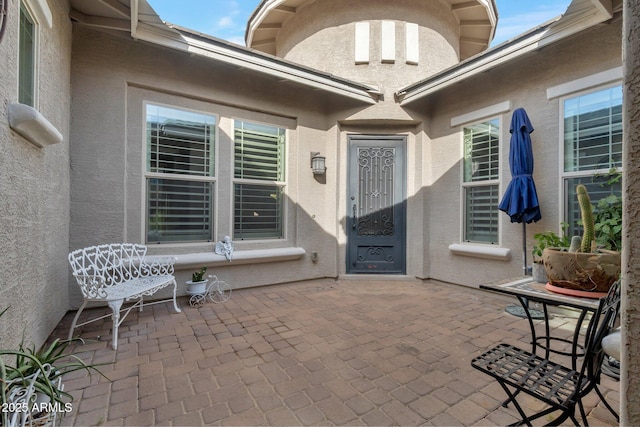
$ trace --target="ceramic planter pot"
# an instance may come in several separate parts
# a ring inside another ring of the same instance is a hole
[[[190,280],[190,281],[185,282],[187,283],[187,293],[190,295],[201,295],[205,294],[206,290],[206,287],[208,280],[198,281],[200,282],[194,282]]]
[[[547,283],[548,279],[544,265],[542,263],[534,262],[532,265],[532,276],[533,280],[539,283]]]
[[[613,283],[619,279],[621,272],[621,256],[620,252],[602,250],[600,253],[570,252],[563,250],[546,248],[543,252],[542,258],[550,284],[557,287],[589,292],[607,292]]]

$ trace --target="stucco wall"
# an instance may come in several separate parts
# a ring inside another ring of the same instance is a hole
[[[640,243],[640,195],[638,190],[640,186],[640,116],[638,110],[640,103],[640,23],[640,5],[633,1],[624,1],[624,54],[625,60],[624,113],[625,139],[624,158],[624,175],[623,252],[622,325],[621,394],[620,425],[627,426],[640,425],[640,348],[640,289],[638,285],[640,281]]]
[[[511,102],[511,110],[499,115],[501,122],[500,162],[501,172],[500,198],[511,178],[508,161],[510,133],[509,128],[512,112],[519,107],[525,108],[536,131],[531,134],[535,159],[534,179],[537,186],[542,215],[542,221],[527,225],[527,258],[530,265],[534,234],[547,230],[559,231],[561,209],[559,195],[559,152],[561,141],[559,133],[560,98],[547,99],[546,89],[621,66],[620,21],[615,21],[609,25],[603,25],[584,32],[577,36],[476,77],[411,106],[418,111],[428,111],[431,116],[431,124],[426,131],[429,142],[423,158],[430,170],[426,179],[427,191],[425,198],[425,240],[429,242],[429,276],[440,280],[471,285],[522,275],[522,224],[511,224],[508,216],[501,212],[499,216],[501,222],[500,247],[511,248],[511,259],[507,261],[482,259],[452,254],[447,247],[453,243],[461,243],[461,198],[460,194],[462,147],[461,126],[451,127],[452,118],[503,102]]]
[[[74,30],[72,170],[72,226],[70,232],[70,244],[72,248],[118,241],[143,242],[143,169],[144,127],[143,102],[148,101],[210,113],[218,117],[215,239],[220,240],[226,235],[232,235],[232,195],[231,191],[233,119],[241,119],[286,127],[289,131],[287,162],[287,225],[286,240],[266,242],[236,241],[236,251],[285,247],[303,247],[307,253],[302,259],[282,263],[217,267],[210,271],[238,287],[262,285],[337,275],[337,253],[335,204],[337,189],[336,162],[331,146],[338,142],[326,132],[330,128],[325,111],[338,112],[353,109],[358,102],[345,100],[336,103],[335,96],[291,85],[274,79],[188,55],[132,41],[123,35],[117,36],[76,26]],[[169,254],[213,252],[213,243],[151,246],[150,252]],[[326,155],[328,173],[324,179],[315,180],[309,167],[310,151],[317,151]],[[182,294],[191,269],[177,271]],[[79,293],[73,289],[73,306],[79,305]],[[318,252],[318,262],[312,262],[309,255]]]
[[[381,0],[368,0],[364,9],[361,3],[338,0],[310,2],[299,9],[293,17],[284,23],[277,40],[277,55],[286,59],[353,80],[378,86],[390,98],[396,89],[427,77],[458,62],[458,23],[449,8],[439,1],[408,0],[400,3]],[[355,44],[355,22],[370,22],[369,64],[355,64],[354,58]],[[396,60],[392,63],[381,63],[381,20],[395,22],[395,36]],[[415,65],[407,64],[405,50],[405,22],[419,24],[419,63]]]
[[[0,97],[2,104],[0,119],[0,279],[0,310],[10,307],[0,321],[0,348],[15,348],[24,335],[25,344],[40,346],[68,309],[68,269],[67,265],[69,218],[69,142],[71,31],[67,1],[48,2],[53,16],[53,29],[41,24],[38,83],[39,102],[36,109],[64,136],[63,142],[43,148],[37,147],[10,129],[8,123],[8,103],[17,102],[17,70],[19,2],[13,1],[8,4],[7,25],[4,37],[0,42]]]

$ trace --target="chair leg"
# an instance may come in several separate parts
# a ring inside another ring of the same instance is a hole
[[[76,327],[76,325],[80,315],[87,303],[87,302],[86,298],[83,303],[76,313],[73,319],[69,332],[68,336],[68,340],[71,340],[73,337],[73,333]]]
[[[173,300],[174,308],[177,313],[181,312],[181,309],[178,307],[176,298],[177,290],[177,283],[174,278],[173,283],[174,287],[173,292]]]
[[[108,304],[112,311],[113,332],[112,335],[112,346],[113,350],[117,350],[118,336],[118,332],[120,320],[120,309],[123,303],[123,300],[116,300],[114,301],[109,301]]]

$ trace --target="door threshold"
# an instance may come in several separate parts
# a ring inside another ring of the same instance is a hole
[[[399,274],[340,274],[337,279],[348,280],[356,280],[379,281],[387,281],[391,280],[396,281],[422,281],[414,276]]]

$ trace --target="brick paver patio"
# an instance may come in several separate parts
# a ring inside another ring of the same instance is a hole
[[[514,409],[499,406],[505,395],[494,380],[470,368],[470,358],[492,345],[502,341],[527,346],[529,333],[527,321],[506,313],[503,308],[516,300],[477,290],[434,281],[342,280],[323,279],[261,288],[235,290],[227,304],[206,303],[202,308],[191,308],[186,298],[180,300],[183,313],[174,313],[169,302],[146,307],[142,313],[132,312],[121,328],[118,352],[110,349],[110,321],[85,326],[80,335],[88,341],[75,347],[81,357],[88,362],[116,362],[102,369],[110,380],[80,372],[66,378],[65,387],[74,397],[73,411],[62,420],[62,425],[175,426],[206,425],[434,425],[438,426],[503,425],[516,421]],[[591,425],[618,425],[593,392],[586,402]],[[618,383],[605,377],[601,388],[614,408],[619,404]],[[68,314],[53,334],[65,337],[72,317]],[[559,332],[570,320],[563,314],[553,320]],[[529,401],[529,408],[539,408],[537,403]]]

